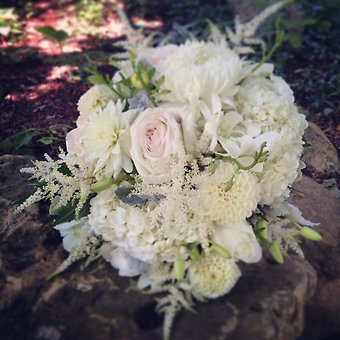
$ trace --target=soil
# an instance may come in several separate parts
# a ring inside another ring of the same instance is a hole
[[[85,53],[102,54],[97,61],[100,69],[112,74],[114,69],[106,64],[107,58],[114,50],[112,42],[122,37],[124,26],[112,9],[104,11],[105,16],[101,18],[101,25],[94,23],[83,23],[76,5],[80,1],[57,0],[33,1],[29,14],[26,1],[15,2],[8,0],[3,4],[15,5],[18,13],[25,19],[18,19],[21,30],[20,36],[0,37],[0,141],[7,137],[30,128],[36,128],[40,137],[50,134],[49,126],[58,124],[62,127],[53,133],[62,140],[66,132],[74,127],[77,116],[77,100],[91,86],[85,81],[87,74],[83,71],[86,64]],[[287,56],[281,63],[281,73],[294,89],[297,104],[309,113],[308,118],[319,125],[340,153],[340,118],[336,98],[332,97],[334,108],[331,115],[321,114],[310,98],[316,97],[312,86],[296,86],[301,77],[297,70],[304,72],[313,69],[320,69],[320,73],[332,72],[336,75],[338,65],[336,61],[330,64],[328,59],[308,59],[306,55],[316,52],[308,46],[296,51],[290,51],[285,45]],[[153,16],[149,15],[147,20],[137,16],[133,8],[134,1],[126,1],[126,7],[129,11],[131,21],[140,27],[166,31],[171,27],[171,21],[165,7],[160,8],[165,12]],[[35,28],[47,25],[64,30],[73,35],[60,48],[59,44],[42,36]],[[34,153],[39,155],[49,149],[35,140]],[[205,1],[198,1],[202,8],[209,8]],[[325,46],[330,41],[321,41]],[[192,20],[192,16],[188,15],[187,20]],[[328,46],[330,51],[333,46]],[[335,48],[336,42],[332,42]],[[328,68],[333,67],[333,71]]]

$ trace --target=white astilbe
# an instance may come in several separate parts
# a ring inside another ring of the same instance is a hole
[[[143,29],[135,30],[131,25],[125,13],[118,2],[116,2],[115,10],[123,24],[125,29],[126,39],[118,41],[113,44],[116,47],[121,48],[125,50],[124,52],[115,53],[111,56],[110,61],[111,64],[119,69],[126,69],[126,62],[129,58],[131,54],[137,55],[151,44],[151,42],[154,37],[153,33],[146,37],[143,36]]]
[[[143,195],[160,198],[156,206],[148,212],[153,224],[158,224],[160,233],[165,239],[176,240],[176,242],[184,243],[199,242],[206,246],[208,242],[208,236],[211,232],[213,226],[210,221],[203,218],[198,212],[201,210],[200,199],[201,193],[195,187],[201,176],[197,162],[188,163],[188,159],[183,147],[181,146],[176,158],[172,159],[170,163],[168,176],[162,180],[162,182],[157,184],[152,176],[146,176],[140,184],[136,186],[136,192]]]
[[[270,16],[276,12],[290,1],[284,0],[285,1],[280,1],[268,7],[247,23],[243,24],[240,21],[238,16],[236,16],[235,21],[235,33],[228,27],[226,28],[227,36],[233,46],[234,51],[240,54],[247,54],[252,53],[255,51],[250,47],[246,45],[260,45],[265,47],[265,42],[261,39],[255,38],[254,36],[257,30],[264,21]]]
[[[74,159],[67,156],[62,149],[59,158],[55,162],[49,155],[45,154],[46,161],[34,161],[34,167],[20,169],[24,173],[32,174],[31,178],[36,180],[43,185],[15,210],[20,213],[30,205],[44,199],[50,200],[51,204],[55,204],[55,208],[59,208],[65,206],[71,202],[77,202],[77,206],[75,210],[76,215],[79,214],[82,208],[91,192],[90,187],[94,180],[89,169],[80,165],[74,163]],[[66,167],[70,174],[63,174],[61,171],[61,167]]]
[[[169,284],[164,286],[158,291],[153,291],[154,293],[161,292],[167,292],[167,295],[159,299],[158,298],[157,310],[164,313],[165,315],[163,327],[163,339],[166,340],[170,339],[171,328],[175,317],[177,312],[182,308],[184,308],[190,311],[194,311],[193,307],[194,305],[191,294],[191,286],[184,282],[180,282],[176,284]]]
[[[57,270],[50,275],[48,279],[51,279],[63,272],[73,264],[77,261],[86,257],[89,259],[86,261],[86,265],[90,264],[93,261],[99,257],[99,252],[100,246],[102,242],[100,238],[90,233],[87,238],[82,241],[69,255],[57,269]]]
[[[268,225],[267,230],[267,235],[268,241],[273,242],[271,241],[277,240],[281,249],[286,255],[289,249],[299,256],[304,258],[304,254],[299,244],[299,240],[300,236],[299,230],[296,228],[291,228],[287,226],[290,222],[288,219],[283,218],[279,219],[275,219]]]

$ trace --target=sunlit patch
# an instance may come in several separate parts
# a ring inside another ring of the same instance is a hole
[[[160,20],[147,21],[144,19],[138,17],[134,17],[131,19],[134,24],[140,27],[152,29],[159,29],[163,27],[163,22]]]
[[[49,74],[46,79],[49,81],[58,79],[69,78],[68,73],[77,69],[77,67],[75,66],[67,65],[63,65],[61,66],[55,66],[50,70]]]

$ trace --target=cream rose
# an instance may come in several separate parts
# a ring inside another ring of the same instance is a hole
[[[233,258],[240,260],[247,263],[255,263],[261,260],[262,254],[262,250],[255,236],[251,226],[247,222],[243,222],[234,223],[227,225],[218,227],[215,231],[212,237],[213,241],[221,245],[227,249]]]
[[[131,143],[130,156],[140,176],[154,175],[159,176],[165,174],[168,170],[170,156],[177,154],[178,148],[182,138],[180,122],[180,117],[176,109],[167,107],[159,107],[155,108],[148,108],[139,115],[133,123],[130,130],[131,138]]]

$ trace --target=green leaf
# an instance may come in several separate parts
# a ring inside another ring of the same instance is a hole
[[[178,281],[182,281],[184,279],[185,269],[185,261],[179,257],[176,258],[174,265],[175,276],[177,280]]]
[[[268,6],[268,2],[265,0],[250,0],[250,3],[253,8],[259,9],[263,9]]]
[[[19,150],[22,147],[28,145],[31,141],[37,130],[33,129],[29,129],[24,131],[23,131],[8,137],[2,141],[0,143],[0,151],[4,152],[8,152],[8,153]]]
[[[90,83],[94,85],[107,85],[107,83],[103,76],[102,76],[98,74],[96,75],[92,75],[87,78]]]
[[[286,35],[286,39],[287,39],[289,43],[293,48],[297,48],[301,47],[302,42],[302,38],[300,34],[295,32],[290,32],[290,33]]]
[[[41,27],[37,27],[35,28],[38,32],[42,34],[47,38],[58,41],[59,43],[66,40],[70,37],[65,30],[57,30],[50,26],[43,26]]]
[[[40,142],[46,145],[49,145],[53,143],[54,138],[51,136],[45,136],[47,137],[43,137],[39,139]]]
[[[228,250],[222,246],[212,241],[210,241],[211,244],[210,251],[212,251],[227,259],[230,259],[231,257],[231,256]]]

